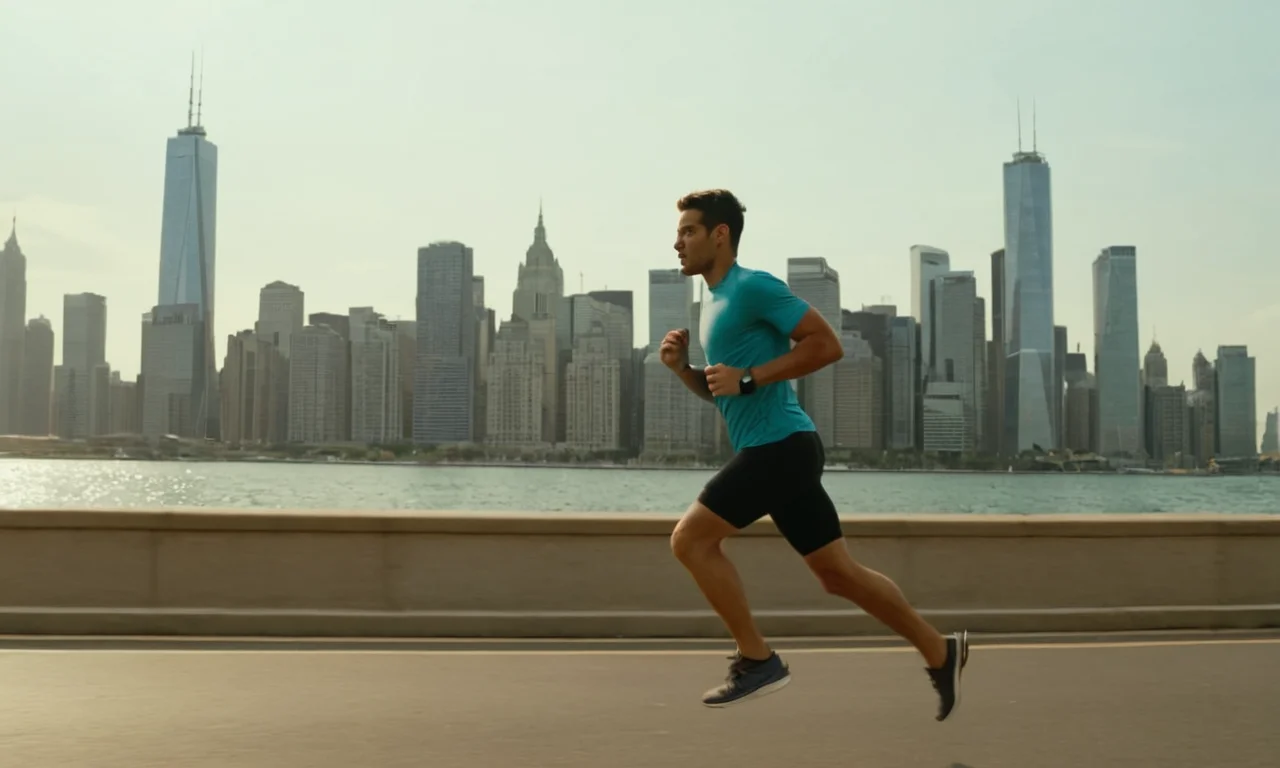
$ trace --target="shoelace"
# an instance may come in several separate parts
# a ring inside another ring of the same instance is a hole
[[[725,677],[726,682],[732,683],[744,673],[746,668],[745,659],[739,652],[727,657],[731,662],[728,675]]]

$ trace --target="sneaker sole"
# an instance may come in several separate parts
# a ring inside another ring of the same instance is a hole
[[[788,685],[791,680],[789,673],[787,676],[763,686],[756,690],[744,696],[729,701],[723,702],[711,703],[703,702],[704,706],[711,708],[725,708],[773,693],[780,690]]]
[[[958,646],[957,650],[960,658],[954,667],[953,676],[953,689],[955,696],[952,708],[943,722],[952,718],[960,707],[962,695],[962,687],[961,683],[964,668],[967,663],[968,655],[968,640],[967,631],[962,631],[955,634]]]

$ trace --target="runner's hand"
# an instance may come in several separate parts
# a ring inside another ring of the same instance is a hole
[[[744,369],[736,368],[720,364],[708,366],[705,370],[709,392],[716,396],[736,396],[741,394],[741,380],[744,374]]]
[[[688,353],[689,333],[687,329],[669,331],[661,343],[659,350],[660,360],[672,371],[678,372],[684,369],[688,364]]]

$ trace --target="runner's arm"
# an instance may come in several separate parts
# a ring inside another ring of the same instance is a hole
[[[686,367],[677,374],[680,379],[690,391],[706,401],[714,403],[715,399],[708,387],[705,370],[700,368],[695,368],[686,364]]]
[[[843,356],[843,348],[834,330],[816,309],[810,307],[789,334],[795,344],[789,352],[762,365],[752,368],[752,377],[759,387],[776,382],[802,378],[840,360]]]
[[[758,310],[760,317],[796,342],[789,352],[764,364],[751,369],[752,377],[759,387],[781,381],[802,378],[843,358],[843,349],[838,335],[818,311],[794,294],[786,284],[777,278],[766,274],[757,274],[750,287],[750,300]]]

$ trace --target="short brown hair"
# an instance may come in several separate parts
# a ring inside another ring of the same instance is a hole
[[[724,189],[712,189],[688,193],[677,202],[677,209],[682,212],[693,210],[701,212],[704,225],[709,232],[722,224],[729,226],[731,249],[736,256],[743,229],[745,208],[732,192]]]

